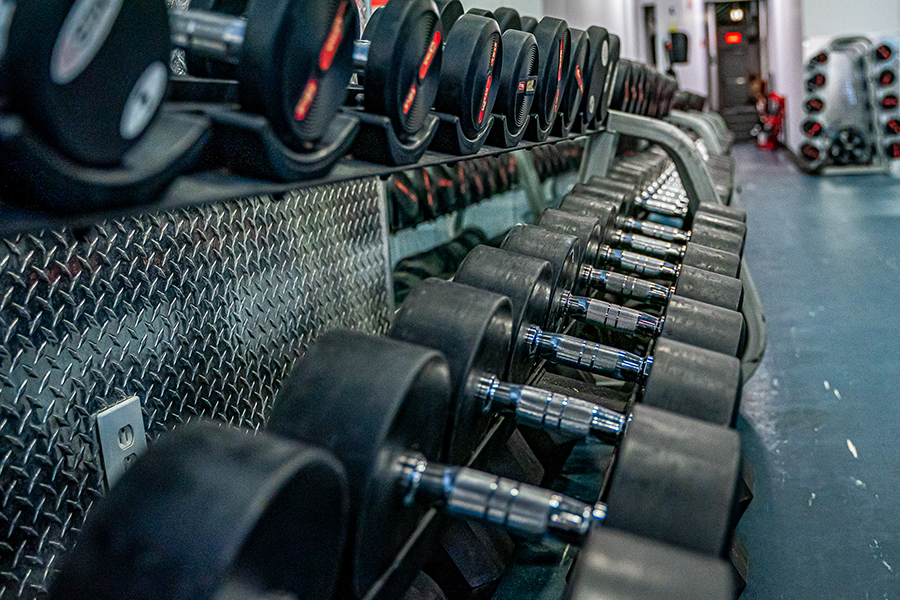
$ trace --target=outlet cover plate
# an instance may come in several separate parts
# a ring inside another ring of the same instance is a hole
[[[115,405],[96,414],[96,428],[98,441],[100,446],[107,487],[109,490],[127,469],[147,448],[146,437],[140,400],[137,396],[133,396]]]

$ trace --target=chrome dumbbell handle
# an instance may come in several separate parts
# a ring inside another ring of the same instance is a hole
[[[565,291],[559,298],[560,310],[563,315],[572,317],[597,326],[611,329],[633,335],[644,335],[654,337],[660,333],[663,323],[663,319],[655,317],[647,313],[618,305],[591,298],[573,295]]]
[[[534,357],[545,359],[556,364],[568,366],[596,374],[625,381],[638,382],[644,380],[652,364],[652,357],[643,358],[633,353],[566,335],[547,333],[532,324],[525,332],[525,339]]]
[[[655,279],[677,279],[681,269],[676,265],[662,260],[625,250],[619,250],[603,245],[598,252],[598,266],[607,264],[614,265],[628,272]]]
[[[680,261],[684,257],[686,249],[684,245],[679,245],[638,234],[627,233],[622,231],[614,231],[610,237],[610,241],[615,244],[625,246],[634,251],[643,254],[667,260]]]
[[[170,14],[171,35],[173,45],[199,55],[213,58],[234,64],[239,64],[241,50],[244,42],[247,22],[244,18],[199,10],[177,11],[172,10]]]
[[[397,462],[400,488],[405,503],[422,502],[443,506],[448,514],[468,519],[491,523],[505,528],[510,531],[529,536],[551,536],[567,542],[580,542],[595,524],[606,517],[606,506],[602,504],[592,506],[555,492],[465,467],[453,467],[430,462],[420,455],[402,456]]]
[[[672,227],[648,221],[639,220],[629,217],[620,217],[617,218],[617,227],[623,230],[637,232],[643,235],[656,239],[679,243],[687,243],[690,239],[691,233]]]
[[[674,289],[666,286],[626,275],[596,268],[589,265],[583,265],[579,277],[579,283],[587,289],[600,291],[621,296],[624,298],[652,302],[659,304],[666,304],[674,293]]]
[[[642,197],[635,199],[634,204],[639,207],[651,212],[662,215],[682,219],[688,217],[689,207],[685,204],[675,204],[667,201],[659,200],[654,197]]]
[[[595,437],[606,441],[615,442],[625,430],[626,417],[622,414],[584,400],[529,386],[504,382],[495,376],[484,376],[479,380],[476,394],[485,404],[486,410],[493,412],[509,411],[514,413],[518,423],[575,438]]]

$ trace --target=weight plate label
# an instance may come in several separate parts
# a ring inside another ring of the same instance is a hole
[[[76,0],[62,26],[51,56],[50,71],[52,81],[59,85],[65,85],[71,82],[83,72],[98,53],[109,34],[125,0]]]
[[[146,69],[138,80],[131,92],[123,110],[120,126],[120,134],[122,138],[129,140],[136,138],[146,129],[162,100],[165,92],[167,81],[167,67],[162,62],[158,61],[153,63]]]
[[[604,41],[601,47],[601,63],[603,67],[607,67],[609,62],[609,45],[607,40]]]
[[[596,106],[596,96],[592,94],[589,98],[588,103],[588,112],[590,113],[594,113]]]
[[[15,10],[16,4],[10,0],[0,0],[0,59],[2,59],[6,51],[10,27]]]

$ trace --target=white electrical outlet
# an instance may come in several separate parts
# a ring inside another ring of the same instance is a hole
[[[118,479],[146,449],[146,438],[140,402],[138,396],[134,396],[96,414],[96,427],[97,437],[100,447],[107,488],[111,488]]]

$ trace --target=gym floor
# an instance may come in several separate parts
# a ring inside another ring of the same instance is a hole
[[[743,600],[799,600],[900,599],[900,380],[900,317],[900,181],[884,175],[811,177],[800,174],[786,156],[743,146],[734,149],[749,228],[745,257],[762,299],[767,320],[768,346],[762,365],[745,387],[740,427],[745,455],[756,471],[755,498],[737,531],[750,552],[750,574]]]

